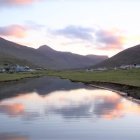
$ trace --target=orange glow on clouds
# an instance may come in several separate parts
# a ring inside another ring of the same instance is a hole
[[[9,25],[11,26],[0,27],[0,35],[5,36],[9,36],[19,38],[23,38],[27,36],[27,30],[29,30],[25,27],[20,25]]]
[[[26,28],[18,25],[13,25],[9,27],[9,35],[12,35],[19,38],[22,38],[26,36]]]
[[[11,0],[12,3],[21,4],[28,4],[33,2],[35,0]]]
[[[96,48],[98,49],[110,51],[119,50],[123,49],[123,48],[126,38],[120,30],[116,29],[111,29],[113,30],[104,30],[100,32],[102,32],[101,35],[102,35],[101,39],[99,43],[101,46],[101,47]],[[98,45],[98,42],[97,43]]]
[[[5,3],[6,5],[6,3],[9,4],[13,4],[11,5],[15,4],[20,5],[30,4],[34,2],[40,1],[42,0],[6,0]]]

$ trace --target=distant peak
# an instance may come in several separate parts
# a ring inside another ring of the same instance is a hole
[[[47,45],[43,45],[39,47],[38,50],[51,51],[56,51]]]
[[[105,59],[108,59],[108,56],[106,55],[96,55],[90,54],[85,56],[88,56],[86,57],[92,58],[97,57],[101,57]]]

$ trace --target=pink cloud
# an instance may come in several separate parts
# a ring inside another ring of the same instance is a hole
[[[51,32],[57,36],[64,36],[66,38],[71,39],[74,44],[79,38],[81,41],[85,41],[89,43],[95,44],[97,46],[96,49],[103,50],[119,50],[123,48],[123,43],[124,45],[125,38],[122,32],[123,31],[121,31],[117,29],[112,29],[110,30],[99,28],[100,29],[92,28],[83,27],[79,26],[71,25],[62,29],[58,29]],[[74,38],[76,41],[73,42]]]
[[[0,35],[5,36],[13,36],[19,38],[24,38],[27,34],[27,29],[28,31],[27,27],[19,25],[9,25],[11,26],[0,27]]]
[[[9,0],[12,2],[10,3],[21,4],[29,4],[34,2],[35,1],[37,0]]]
[[[1,6],[6,6],[15,5],[19,6],[22,5],[20,6],[25,5],[32,4],[32,3],[41,1],[43,0],[1,0],[0,5]]]
[[[118,50],[123,49],[123,45],[125,40],[125,38],[121,32],[117,30],[110,31],[106,30],[100,30],[96,32],[96,33],[97,49],[106,50]]]

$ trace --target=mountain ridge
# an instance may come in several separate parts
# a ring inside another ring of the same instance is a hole
[[[52,69],[71,69],[82,68],[94,65],[106,59],[107,57],[105,58],[101,56],[97,56],[93,59],[88,57],[68,52],[63,52],[57,51],[46,45],[44,45],[36,49],[26,46],[15,43],[11,41],[5,40],[7,39],[0,38],[0,49],[1,59],[3,55],[3,54],[8,57],[9,56],[12,58],[22,61],[24,60],[24,61],[32,64],[33,65],[45,68]],[[8,58],[7,59],[8,61]]]
[[[94,68],[103,67],[111,68],[114,67],[118,67],[122,65],[129,65],[140,64],[140,44],[137,45],[133,46],[135,47],[131,47],[122,51],[108,59],[105,60],[100,63],[99,63],[93,67],[96,67]]]

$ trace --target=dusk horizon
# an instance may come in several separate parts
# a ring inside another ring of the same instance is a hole
[[[46,0],[3,0],[0,4],[0,18],[4,17],[0,24],[0,36],[4,37],[4,38],[17,43],[35,48],[37,48],[42,45],[47,45],[58,51],[65,51],[79,54],[84,55],[90,54],[101,55],[106,55],[110,57],[127,48],[132,47],[140,43],[139,38],[140,38],[138,29],[140,22],[136,16],[138,12],[140,12],[139,8],[137,8],[140,3],[138,0],[130,1],[132,0],[127,0],[122,2],[121,0],[115,1],[108,0],[104,1],[100,0],[100,1],[95,0],[95,1],[90,0],[86,1],[82,0],[73,0],[69,1],[65,0],[54,0],[50,1]],[[136,8],[133,10],[129,10],[133,7]]]
[[[0,0],[0,92],[0,140],[140,140],[140,20],[139,16],[140,12],[140,0]]]

